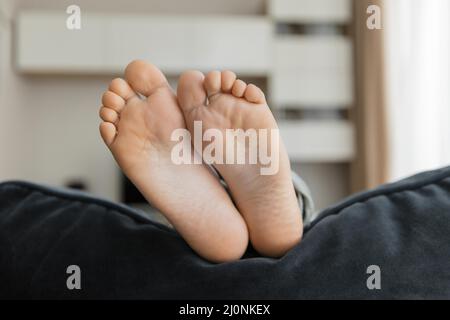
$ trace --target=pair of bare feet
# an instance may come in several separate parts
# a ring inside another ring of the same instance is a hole
[[[218,164],[214,166],[229,186],[232,199],[208,167],[204,164],[175,164],[171,158],[172,148],[178,143],[170,138],[175,129],[186,128],[193,133],[194,121],[202,121],[203,129],[213,128],[223,131],[227,129],[265,129],[278,128],[260,88],[236,79],[236,75],[229,71],[213,71],[204,76],[200,71],[188,71],[181,75],[176,96],[161,71],[153,65],[142,61],[134,61],[126,67],[125,79],[114,79],[102,98],[100,134],[122,170],[152,205],[161,211],[192,248],[201,256],[213,262],[225,262],[239,259],[244,253],[250,240],[254,248],[264,256],[280,257],[300,241],[302,234],[302,223],[300,211],[291,179],[289,159],[281,141],[279,141],[279,171],[273,175],[260,175],[261,164]]]

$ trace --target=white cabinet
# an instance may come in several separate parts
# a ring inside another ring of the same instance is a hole
[[[108,31],[107,47],[110,52],[108,63],[112,69],[126,65],[130,60],[138,58],[145,59],[159,66],[164,72],[176,74],[188,69],[199,69],[205,71],[216,69],[232,69],[239,73],[250,75],[265,75],[270,67],[271,59],[270,53],[272,32],[272,25],[267,19],[255,17],[225,16],[123,16],[111,19]],[[121,23],[114,23],[115,19]]]
[[[351,5],[351,0],[269,0],[269,14],[279,22],[314,23],[346,23],[351,21],[352,12]]]
[[[16,63],[20,71],[36,73],[95,73],[104,71],[107,54],[105,43],[107,32],[105,22],[107,18],[100,15],[83,15],[82,30],[70,30],[66,28],[66,15],[47,12],[21,12],[18,17],[16,23],[16,52],[17,56]]]
[[[314,162],[343,162],[350,161],[354,156],[354,128],[350,121],[342,120],[301,120],[299,121],[281,121],[279,124],[280,133],[286,146],[291,161]]]
[[[66,29],[65,14],[50,12],[24,12],[19,15],[17,23],[17,66],[21,72],[48,73],[114,73],[121,72],[128,62],[134,59],[146,59],[159,66],[166,73],[177,74],[187,69],[195,68],[205,70],[229,68],[246,75],[266,75],[271,63],[272,23],[264,17],[228,16],[203,16],[121,15],[82,14],[82,27],[79,31]]]
[[[351,106],[353,99],[352,48],[350,40],[343,36],[284,36],[277,39],[274,46],[274,66],[271,81],[271,90],[272,100],[276,106],[296,108],[297,107],[340,108]]]

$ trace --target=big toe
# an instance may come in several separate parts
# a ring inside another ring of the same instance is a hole
[[[137,92],[147,97],[153,94],[156,90],[160,88],[169,86],[166,78],[160,70],[154,65],[144,61],[140,60],[136,60],[128,64],[125,71],[125,77],[127,81],[133,89]]]
[[[203,85],[205,77],[202,72],[196,71],[187,71],[182,74],[179,79],[178,84],[178,88],[177,93],[179,104],[184,113],[188,112],[193,109],[200,106],[204,106],[207,98],[207,95]]]

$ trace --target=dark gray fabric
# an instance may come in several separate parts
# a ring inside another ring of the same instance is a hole
[[[323,298],[450,298],[450,167],[432,172],[426,173],[352,197],[325,211],[306,229],[303,241],[285,256],[279,260],[250,256],[233,263],[214,265],[198,257],[174,231],[150,221],[145,215],[125,207],[75,192],[51,189],[21,182],[0,183],[0,298],[198,298],[205,299],[228,298],[234,299]],[[74,264],[80,266],[82,271],[82,290],[70,290],[66,289],[66,267]],[[369,290],[365,284],[369,275],[365,272],[369,265],[378,265],[381,269],[381,290]]]

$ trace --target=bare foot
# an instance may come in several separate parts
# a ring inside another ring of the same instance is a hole
[[[177,104],[176,98],[165,77],[154,65],[141,61],[134,61],[127,66],[125,73],[125,80],[119,78],[112,81],[107,92],[102,97],[103,106],[100,110],[100,116],[104,122],[100,124],[101,136],[123,171],[152,205],[161,211],[195,251],[208,260],[216,262],[232,261],[240,258],[245,251],[248,243],[248,232],[245,222],[218,181],[204,165],[187,164],[179,165],[174,164],[171,159],[171,149],[177,142],[171,141],[171,134],[175,129],[185,128],[184,118]]]
[[[278,153],[278,170],[275,174],[263,175],[261,170],[264,166],[261,162],[242,164],[214,164],[229,186],[233,198],[239,210],[247,223],[252,244],[263,255],[275,257],[281,256],[299,242],[302,236],[302,219],[291,178],[290,164],[287,153],[281,140],[277,139],[269,144],[269,149]],[[259,129],[277,129],[277,124],[266,102],[263,92],[256,86],[247,84],[240,80],[236,80],[236,76],[233,72],[227,71],[222,72],[214,71],[207,74],[206,79],[200,71],[187,71],[180,77],[177,96],[185,118],[188,129],[195,135],[195,121],[201,121],[203,133],[211,129],[219,129],[225,138],[227,129],[255,129],[261,135]],[[229,150],[224,146],[222,159],[225,159]],[[201,153],[208,146],[203,143]],[[226,138],[225,145],[230,142]]]

